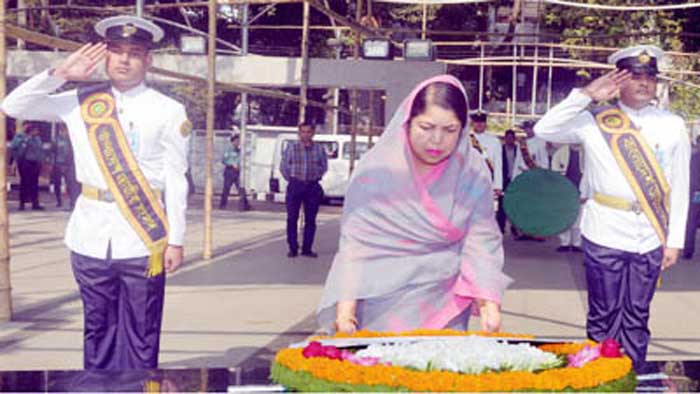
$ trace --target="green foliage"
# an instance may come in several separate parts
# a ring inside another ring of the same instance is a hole
[[[700,16],[697,12],[677,11],[641,11],[625,12],[577,8],[553,5],[549,5],[541,16],[543,25],[551,32],[561,33],[561,44],[617,48],[644,43],[656,45],[667,51],[683,51],[686,47],[695,45],[694,38],[683,36],[684,28],[693,28],[687,20],[700,20]],[[674,83],[670,90],[671,109],[681,114],[688,120],[700,118],[700,89],[688,84]],[[588,60],[605,63],[610,51],[591,52],[573,48],[568,50],[568,54],[571,58]],[[700,70],[698,61],[694,58],[675,56],[669,67],[673,70]],[[588,0],[589,4],[622,5],[629,6],[629,0]],[[580,69],[576,75],[590,80],[600,75],[601,70]],[[700,78],[693,76],[682,76],[679,80],[700,86]],[[640,6],[659,4],[654,0],[639,0],[634,3]],[[673,78],[678,74],[670,74]]]
[[[282,385],[291,390],[305,392],[385,392],[408,391],[405,387],[397,387],[374,385],[356,385],[345,383],[338,383],[316,378],[308,372],[298,371],[291,370],[275,362],[271,365],[270,374],[270,379],[274,382]],[[562,391],[566,392],[576,392],[580,391],[589,392],[633,392],[637,384],[636,374],[632,371],[622,378],[596,387],[583,390],[576,390],[568,388]],[[522,390],[526,392],[533,390]]]

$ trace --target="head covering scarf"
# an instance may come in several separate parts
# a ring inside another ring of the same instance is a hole
[[[364,155],[352,176],[345,198],[339,247],[328,275],[322,298],[317,310],[320,325],[326,332],[332,332],[337,301],[358,300],[357,315],[360,328],[384,331],[397,331],[418,328],[444,328],[469,311],[470,304],[475,298],[499,302],[510,279],[502,273],[503,260],[502,237],[494,217],[491,176],[486,163],[470,144],[467,123],[463,127],[455,150],[449,157],[422,176],[417,173],[408,139],[408,120],[415,96],[425,87],[437,81],[454,85],[467,97],[460,81],[450,75],[442,75],[427,80],[418,85],[399,107],[376,145]]]

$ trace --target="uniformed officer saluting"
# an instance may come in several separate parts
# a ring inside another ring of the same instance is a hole
[[[660,272],[676,263],[679,251],[683,247],[688,206],[689,158],[689,138],[682,118],[650,104],[655,96],[658,70],[657,63],[664,53],[655,46],[642,45],[624,49],[611,55],[608,61],[617,68],[593,81],[581,90],[576,89],[562,102],[550,110],[534,127],[535,134],[548,141],[562,143],[581,143],[584,147],[587,178],[591,196],[582,212],[582,228],[588,296],[587,334],[592,339],[598,341],[611,337],[618,340],[632,359],[637,372],[647,372],[645,361],[650,335],[648,327],[649,308]],[[606,102],[618,96],[619,100],[610,105],[598,105],[587,111],[590,102]]]
[[[118,16],[102,20],[94,27],[105,42],[85,45],[65,59],[58,67],[42,72],[19,86],[2,103],[3,112],[15,118],[49,121],[62,121],[67,125],[73,149],[77,179],[84,186],[67,226],[65,241],[71,252],[71,261],[75,278],[80,288],[84,309],[84,365],[86,369],[132,369],[153,368],[157,366],[165,281],[164,271],[173,272],[182,263],[187,189],[187,152],[191,125],[181,104],[144,85],[146,72],[152,61],[149,49],[163,37],[162,29],[147,20],[131,16]],[[51,94],[68,81],[85,81],[103,61],[110,81],[56,94]],[[167,215],[161,202],[163,193]]]

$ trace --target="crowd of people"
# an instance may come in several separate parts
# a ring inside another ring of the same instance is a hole
[[[689,139],[682,118],[653,105],[661,49],[646,45],[621,49],[608,59],[614,70],[577,89],[538,120],[504,132],[503,142],[487,133],[487,113],[470,111],[463,82],[446,74],[421,82],[400,104],[376,145],[365,154],[352,175],[345,197],[339,243],[318,309],[319,324],[325,331],[350,333],[359,329],[398,331],[419,328],[466,328],[471,316],[479,316],[482,330],[499,331],[501,324],[501,300],[512,279],[504,274],[503,238],[508,221],[503,208],[504,194],[518,176],[536,168],[555,170],[578,187],[584,204],[576,223],[562,236],[560,251],[583,251],[588,293],[587,335],[591,340],[617,339],[634,362],[635,370],[643,373],[649,339],[649,308],[660,272],[674,265],[685,245],[694,241],[694,231],[685,231],[689,208],[692,222],[697,219],[700,193],[689,188],[691,156]],[[182,105],[143,83],[153,59],[150,51],[165,33],[157,25],[139,17],[119,16],[102,20],[94,27],[104,42],[85,45],[58,64],[21,84],[1,104],[7,115],[24,120],[63,122],[68,132],[58,132],[52,162],[58,182],[74,169],[81,188],[67,227],[65,240],[84,307],[84,365],[86,369],[145,369],[157,367],[166,275],[182,264],[188,189],[187,154],[192,126]],[[287,182],[287,257],[318,257],[313,248],[316,215],[323,195],[319,182],[327,170],[326,150],[314,141],[314,125],[301,123],[298,141],[289,144],[282,156],[281,171]],[[23,179],[20,209],[27,203],[40,210],[35,181],[45,153],[31,121],[11,145]],[[247,210],[247,201],[239,183],[240,147],[235,136],[223,156],[225,185],[219,207],[226,208],[229,189],[234,184],[242,195],[240,209]],[[70,81],[85,81],[104,63],[109,81],[54,93]],[[512,225],[510,231],[516,239],[541,239]],[[297,236],[297,223],[302,205],[305,219],[301,248]],[[547,142],[561,145],[550,159]]]

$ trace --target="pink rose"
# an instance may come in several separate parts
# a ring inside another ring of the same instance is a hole
[[[316,341],[312,341],[304,348],[302,353],[304,357],[309,358],[316,357],[320,357],[324,355],[324,351],[323,346],[320,342]]]
[[[612,338],[608,338],[603,341],[600,346],[600,353],[602,357],[611,358],[615,358],[622,357],[621,346],[619,342]]]
[[[326,358],[340,360],[341,358],[341,350],[334,346],[323,346],[323,354]]]
[[[577,353],[572,355],[568,355],[568,367],[579,368],[590,362],[595,360],[600,357],[600,346],[591,346],[587,345]]]

